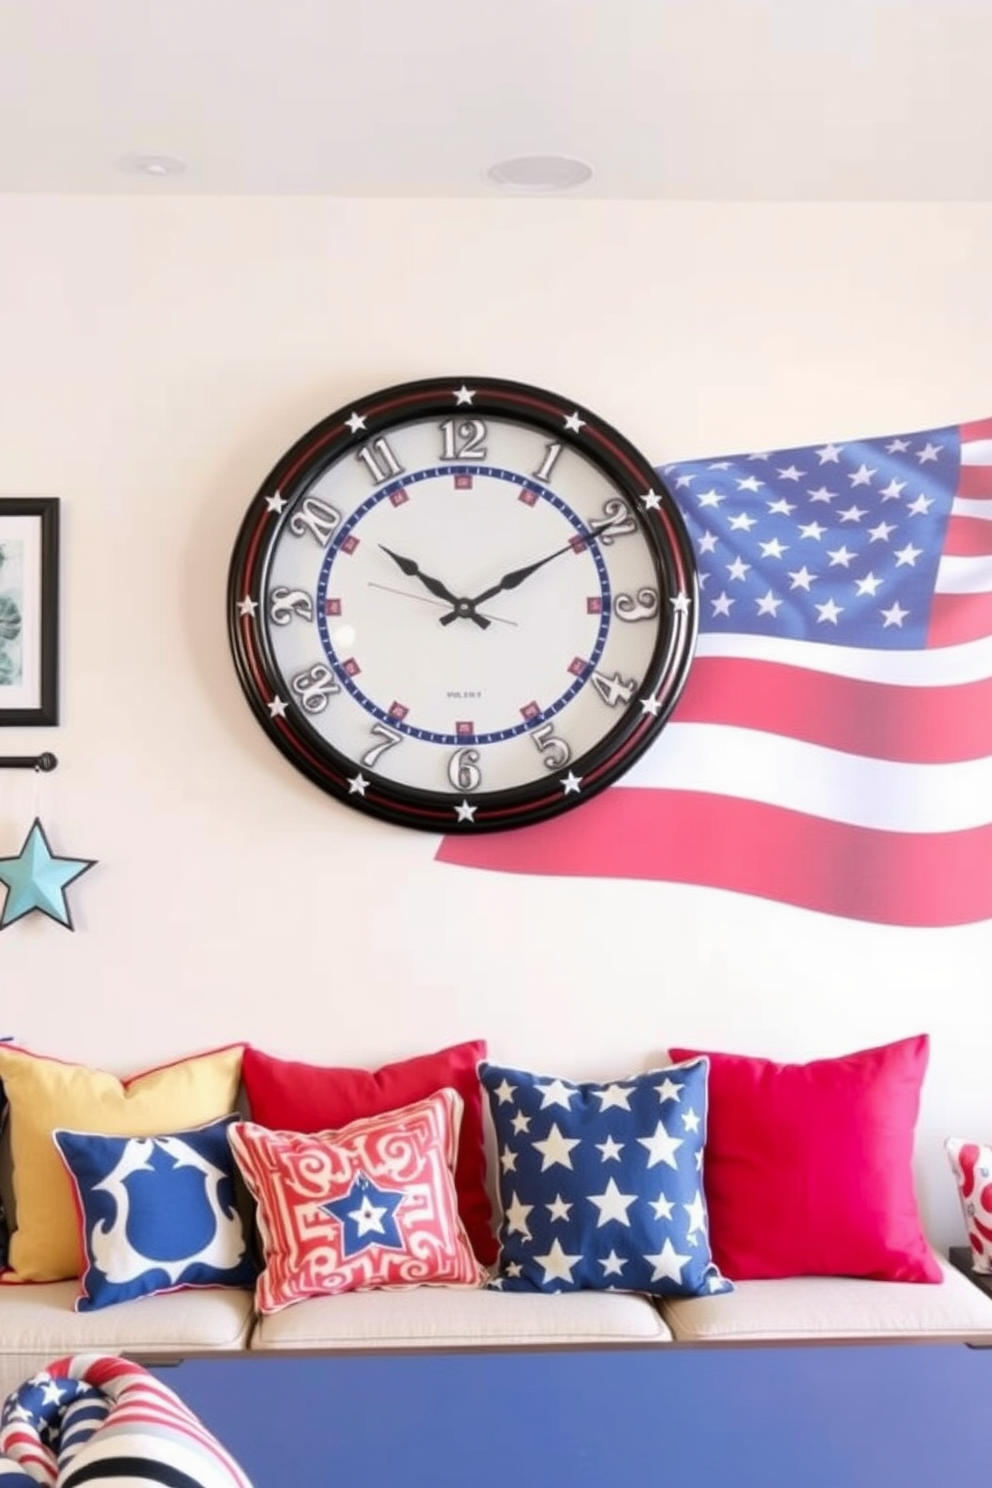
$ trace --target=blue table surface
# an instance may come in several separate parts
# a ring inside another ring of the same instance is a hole
[[[487,1353],[305,1358],[289,1356],[195,1361],[157,1370],[237,1458],[256,1488],[354,1488],[616,1488],[625,1483],[698,1488],[951,1488],[955,1484],[992,1482],[989,1457],[992,1350],[926,1344],[790,1348]]]

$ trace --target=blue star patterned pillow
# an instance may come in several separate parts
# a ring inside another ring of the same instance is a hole
[[[703,1186],[708,1060],[701,1059],[606,1083],[576,1083],[483,1062],[479,1075],[487,1093],[497,1142],[502,1212],[498,1274],[490,1285],[508,1291],[620,1290],[664,1296],[697,1296],[734,1290],[712,1262]]]
[[[75,1310],[89,1311],[123,1301],[187,1287],[251,1286],[257,1273],[234,1194],[235,1165],[227,1130],[238,1117],[232,1115],[194,1129],[147,1137],[118,1137],[56,1129],[53,1137],[75,1192],[85,1264]]]

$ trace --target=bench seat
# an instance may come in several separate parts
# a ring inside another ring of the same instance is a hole
[[[68,1354],[95,1351],[164,1359],[202,1353],[245,1350],[254,1320],[253,1294],[250,1289],[191,1289],[149,1297],[79,1314],[72,1307],[79,1288],[76,1280],[63,1282],[0,1286],[0,1400],[23,1381],[54,1360]]]
[[[939,1284],[886,1282],[837,1277],[806,1277],[737,1282],[735,1293],[709,1298],[663,1300],[659,1305],[676,1341],[688,1343],[733,1342],[865,1340],[888,1341],[918,1337],[924,1341],[983,1341],[992,1345],[992,1302],[960,1271],[938,1257],[944,1280]]]
[[[263,1351],[295,1350],[365,1351],[383,1348],[571,1347],[663,1343],[671,1340],[669,1328],[654,1306],[643,1297],[615,1292],[584,1291],[543,1295],[447,1287],[428,1287],[386,1292],[354,1292],[335,1297],[309,1299],[277,1313],[260,1318],[251,1338],[251,1349]]]
[[[931,1285],[820,1277],[741,1282],[734,1293],[695,1299],[654,1299],[613,1291],[534,1294],[445,1286],[356,1292],[304,1301],[269,1316],[256,1316],[250,1289],[193,1289],[148,1297],[87,1313],[73,1312],[76,1282],[0,1287],[0,1397],[62,1355],[86,1352],[120,1352],[147,1363],[236,1354],[331,1354],[502,1349],[558,1349],[852,1342],[968,1342],[992,1347],[992,1299],[952,1266],[941,1261],[943,1283]]]

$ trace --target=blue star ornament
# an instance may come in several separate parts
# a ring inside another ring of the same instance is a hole
[[[351,1257],[372,1246],[402,1250],[404,1241],[394,1214],[406,1196],[404,1192],[380,1188],[361,1171],[353,1180],[348,1192],[336,1200],[326,1202],[319,1207],[338,1222],[342,1227],[343,1250],[345,1257]]]
[[[83,860],[53,855],[40,819],[36,818],[18,855],[0,859],[0,882],[6,886],[7,892],[0,924],[0,931],[33,911],[39,911],[72,931],[74,927],[65,896],[66,888],[94,865],[96,860]]]

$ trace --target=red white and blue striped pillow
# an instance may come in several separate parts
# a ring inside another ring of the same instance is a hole
[[[137,1364],[112,1355],[81,1355],[58,1360],[11,1392],[0,1415],[0,1485],[4,1488],[157,1488],[252,1488],[236,1461],[174,1392]]]

